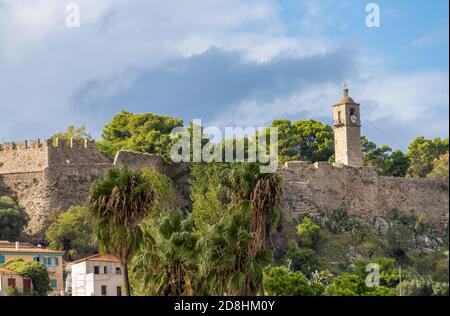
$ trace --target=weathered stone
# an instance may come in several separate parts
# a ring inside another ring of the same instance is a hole
[[[321,217],[340,207],[347,208],[349,215],[356,215],[371,221],[375,217],[379,218],[376,224],[381,233],[386,230],[385,215],[393,208],[404,210],[417,210],[417,215],[424,211],[431,224],[441,224],[448,223],[448,182],[436,180],[382,177],[372,168],[357,168],[339,164],[322,163],[310,164],[303,162],[292,162],[280,167],[277,173],[283,178],[284,196],[282,203],[283,215],[283,232],[278,236],[274,236],[274,243],[277,249],[286,246],[286,240],[295,239],[295,220],[306,213],[316,217]],[[89,193],[91,183],[109,169],[126,165],[131,168],[153,168],[175,179],[176,202],[179,207],[190,208],[187,164],[166,165],[158,156],[131,152],[119,152],[114,162],[95,149],[94,143],[81,141],[59,142],[56,147],[49,141],[25,143],[6,144],[0,152],[0,191],[4,191],[16,197],[20,205],[25,208],[31,218],[28,229],[31,234],[40,234],[45,226],[49,212],[54,209],[66,210],[71,206],[85,203]]]
[[[384,235],[385,234],[388,232],[389,227],[389,223],[385,220],[382,218],[378,216],[377,215],[374,219],[374,227],[377,232]]]
[[[418,247],[423,248],[431,248],[433,247],[433,243],[431,239],[428,236],[424,235],[417,235],[416,238],[416,243]]]

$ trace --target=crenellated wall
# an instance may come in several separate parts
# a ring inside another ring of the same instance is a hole
[[[72,140],[58,140],[30,141],[4,144],[0,154],[0,191],[15,197],[30,216],[30,220],[27,230],[38,238],[42,237],[43,229],[46,225],[48,214],[53,210],[67,210],[70,206],[84,204],[89,194],[90,186],[94,180],[98,178],[110,169],[126,165],[132,168],[141,169],[145,167],[152,168],[162,172],[170,174],[169,169],[165,166],[160,158],[154,155],[120,151],[115,158],[114,162],[95,148],[94,142],[87,140]],[[180,206],[184,206],[184,200],[179,198]]]
[[[66,210],[71,206],[85,203],[88,196],[91,183],[109,169],[124,166],[137,169],[152,168],[173,178],[177,205],[183,208],[189,208],[189,164],[168,165],[155,155],[124,151],[118,152],[114,162],[97,150],[92,141],[62,141],[54,142],[46,140],[5,144],[0,152],[0,190],[16,197],[19,203],[30,215],[31,219],[27,230],[39,238],[46,223],[49,212],[54,209]],[[358,168],[326,163],[308,164],[304,162],[289,162],[279,168],[277,173],[282,176],[285,194],[282,205],[284,213],[284,234],[295,234],[295,229],[290,227],[301,214],[308,213],[315,215],[322,215],[342,206],[346,207],[350,214],[371,218],[377,216],[384,217],[393,207],[405,211],[413,211],[417,214],[425,213],[430,221],[437,224],[448,223],[448,182],[425,179],[417,179],[382,177],[372,168]]]

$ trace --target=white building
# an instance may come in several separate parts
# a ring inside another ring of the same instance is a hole
[[[98,254],[93,256],[78,260],[70,263],[67,269],[69,273],[66,279],[66,291],[74,296],[120,296],[124,295],[124,279],[123,275],[124,271],[122,266],[114,256]]]

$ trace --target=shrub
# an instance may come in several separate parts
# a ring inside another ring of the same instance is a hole
[[[400,224],[407,226],[413,229],[417,221],[417,217],[416,217],[412,215],[410,216],[408,215],[396,208],[389,210],[388,217],[388,219],[397,223]]]
[[[434,282],[430,279],[425,278],[421,277],[416,277],[408,281],[403,282],[397,286],[397,291],[402,293],[402,295],[407,296],[449,296],[449,284],[444,282]]]
[[[337,233],[349,231],[350,229],[349,217],[346,209],[344,207],[333,210],[331,214],[328,215],[325,220],[325,225],[328,230],[334,233]]]
[[[303,274],[291,271],[288,267],[284,266],[277,267],[269,266],[264,269],[264,281],[265,289],[268,295],[281,296],[317,296],[322,294],[324,290],[324,286],[321,283],[307,280]]]
[[[7,296],[22,296],[22,295],[17,287],[8,287],[6,290]]]
[[[397,257],[397,258],[401,258],[405,256],[407,251],[415,245],[415,240],[414,231],[406,225],[399,224],[395,224],[389,228],[387,235],[387,240],[389,248],[393,255]]]
[[[370,264],[378,264],[379,268],[380,276],[380,285],[393,288],[398,284],[399,280],[399,273],[396,267],[396,263],[394,259],[390,258],[382,257],[376,257],[369,259],[359,259],[354,263],[355,267],[353,270],[357,275],[363,278],[367,276],[368,272],[366,271],[366,267]]]
[[[371,288],[367,287],[363,278],[358,275],[354,274],[345,273],[340,276],[336,277],[333,281],[333,283],[326,288],[326,295],[333,296],[395,296],[396,294],[395,290],[393,289],[382,286]]]
[[[314,271],[319,270],[321,266],[320,262],[313,249],[307,248],[298,247],[294,241],[290,241],[289,248],[285,256],[285,261],[290,264],[294,271],[298,271],[303,273],[309,277]]]
[[[314,223],[311,218],[305,217],[301,223],[297,227],[297,234],[300,245],[306,247],[315,249],[320,241],[323,239],[320,226]]]

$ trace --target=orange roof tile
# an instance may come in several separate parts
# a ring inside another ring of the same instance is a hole
[[[57,254],[64,255],[64,251],[57,251],[39,247],[35,247],[29,244],[25,243],[23,243],[19,244],[19,248],[18,249],[16,248],[14,243],[0,243],[0,253],[4,252],[13,253],[38,253],[53,254]]]
[[[118,264],[119,260],[117,258],[111,255],[103,254],[97,254],[95,255],[81,259],[72,262],[69,264],[74,264],[86,261],[93,261],[112,262],[117,262]]]
[[[3,268],[0,268],[0,275],[15,275],[18,274],[14,272]]]

